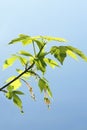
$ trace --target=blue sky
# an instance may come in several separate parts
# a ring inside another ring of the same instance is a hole
[[[23,98],[24,110],[25,111],[24,115],[21,115],[18,109],[14,106],[12,102],[8,101],[1,93],[0,100],[0,116],[1,114],[0,123],[0,129],[3,130],[11,130],[9,129],[16,130],[20,129],[23,130],[30,130],[28,129],[35,130],[49,130],[47,129],[54,130],[83,130],[87,130],[87,78],[86,80],[87,74],[87,65],[84,61],[79,58],[79,62],[74,61],[73,59],[67,58],[64,63],[64,64],[60,69],[56,69],[52,70],[49,68],[47,72],[47,77],[50,83],[53,93],[53,98],[51,107],[50,111],[47,109],[42,100],[42,95],[40,95],[38,87],[34,89],[37,97],[37,101],[33,102],[29,96],[26,89],[23,88],[26,94]],[[87,0],[60,0],[62,1],[56,0],[4,0],[0,0],[0,55],[0,66],[2,66],[4,60],[8,57],[13,53],[17,51],[22,46],[7,46],[7,43],[13,38],[17,37],[17,35],[21,33],[28,34],[32,36],[37,35],[47,35],[61,37],[65,38],[69,41],[68,44],[77,47],[83,51],[87,56],[87,47],[86,43],[87,35]],[[14,69],[10,68],[6,71],[2,71],[2,67],[0,67],[0,84],[2,85],[6,78],[10,75],[15,73]],[[34,80],[31,85],[35,86]],[[16,67],[16,63],[15,65],[14,67]]]

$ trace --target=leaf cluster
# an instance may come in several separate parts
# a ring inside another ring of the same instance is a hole
[[[49,106],[51,103],[52,93],[50,88],[49,83],[45,77],[46,69],[47,71],[47,66],[50,66],[51,68],[60,67],[60,65],[63,65],[64,61],[67,56],[69,56],[76,60],[77,60],[78,57],[77,56],[81,57],[84,61],[87,61],[87,57],[83,52],[76,48],[72,46],[65,45],[67,41],[66,39],[54,37],[44,36],[36,36],[32,37],[27,35],[21,34],[20,34],[18,38],[16,38],[11,41],[10,41],[9,45],[14,45],[17,43],[22,43],[23,47],[28,46],[31,44],[33,48],[34,49],[32,49],[34,53],[32,55],[29,50],[18,50],[20,51],[15,54],[12,54],[12,56],[10,58],[6,59],[3,65],[3,68],[6,69],[11,66],[13,66],[14,62],[19,61],[21,65],[22,65],[24,69],[22,70],[19,68],[16,69],[18,76],[13,76],[7,79],[6,81],[6,85],[0,88],[0,91],[4,91],[2,90],[4,89],[6,93],[6,97],[9,99],[12,99],[13,101],[20,109],[22,112],[22,102],[19,96],[24,94],[24,93],[18,90],[22,85],[23,83],[24,82],[28,88],[29,91],[32,98],[35,99],[35,95],[31,86],[28,81],[29,81],[30,77],[32,77],[36,79],[37,80],[37,84],[39,88],[41,93],[44,93],[44,102]],[[61,42],[61,44],[65,43],[64,45],[58,46],[51,46],[49,50],[47,51],[46,47],[47,47],[49,42],[53,42],[51,41]]]

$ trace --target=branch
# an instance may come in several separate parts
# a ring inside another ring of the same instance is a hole
[[[12,83],[18,79],[30,69],[34,66],[35,63],[33,62],[31,65],[20,74],[12,80],[0,88],[0,92],[1,91]]]

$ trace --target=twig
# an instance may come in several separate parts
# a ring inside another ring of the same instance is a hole
[[[1,91],[12,83],[18,79],[24,74],[27,72],[29,72],[27,71],[33,67],[35,63],[33,62],[29,67],[16,77],[12,80],[0,88],[0,92]]]

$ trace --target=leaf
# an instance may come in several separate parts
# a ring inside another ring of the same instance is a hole
[[[67,49],[70,50],[79,56],[84,60],[87,62],[87,57],[83,52],[76,48],[71,46],[66,46]]]
[[[28,56],[33,57],[29,52],[22,50],[18,53],[25,56]]]
[[[44,80],[40,78],[38,84],[39,87],[41,92],[45,89],[46,82]]]
[[[22,42],[22,41],[27,39],[28,38],[30,37],[27,35],[20,34],[19,37],[12,40],[11,39],[11,43],[10,41],[9,44],[13,44],[18,42]]]
[[[43,59],[38,59],[36,60],[35,61],[35,62],[37,69],[43,72],[43,74],[46,70],[46,64]]]
[[[44,58],[44,61],[48,64],[53,68],[56,66],[59,67],[58,63],[55,61],[49,58]]]
[[[22,65],[24,66],[27,62],[26,58],[19,56],[15,54],[13,54],[12,57],[9,58],[5,60],[4,64],[3,65],[3,69],[5,69],[13,65],[16,60],[19,60]]]
[[[27,45],[31,43],[32,43],[32,38],[30,36],[23,34],[21,34],[18,36],[23,38],[22,41],[21,41],[23,45]]]
[[[55,58],[63,65],[64,60],[66,57],[66,47],[65,46],[61,46],[57,47],[58,46],[53,46],[50,51],[52,55],[54,55]]]
[[[47,92],[50,97],[52,97],[52,93],[50,88],[47,84]]]
[[[9,44],[13,44],[18,42],[22,42],[23,45],[27,45],[31,43],[33,42],[31,41],[36,41],[37,45],[38,45],[39,48],[40,46],[39,42],[40,43],[39,41],[45,40],[50,41],[54,41],[63,42],[67,42],[65,39],[56,37],[46,36],[37,36],[31,37],[27,35],[23,34],[20,34],[19,37],[12,40],[11,41]]]
[[[17,80],[10,84],[10,85],[14,87],[13,91],[14,90],[18,89],[21,85],[22,85],[20,79],[17,79]],[[17,77],[15,76],[11,76],[13,77],[8,78],[6,82],[8,83],[9,82],[15,78]]]
[[[55,41],[62,42],[66,42],[68,41],[63,38],[54,37],[46,36],[42,36],[44,40],[45,39],[49,41]]]
[[[13,100],[14,104],[18,106],[22,112],[22,102],[20,98],[15,94],[14,93]]]
[[[45,43],[39,40],[34,40],[36,43],[39,49],[41,49],[44,45]]]
[[[10,85],[7,87],[7,89],[10,93],[11,92],[13,91],[14,87]]]
[[[26,73],[22,75],[22,77],[27,78],[31,76],[32,75],[28,72],[26,72]],[[20,75],[23,71],[24,70],[17,69],[16,70]]]
[[[23,95],[25,94],[21,91],[20,91],[16,90],[18,91],[14,91],[12,92],[19,95]]]
[[[13,93],[11,92],[7,92],[6,94],[6,98],[11,99],[12,99],[13,95]]]
[[[71,51],[72,50],[67,50],[66,53],[71,57],[76,60],[77,60],[77,58],[76,54]]]
[[[38,84],[39,87],[41,92],[44,90],[47,91],[48,95],[51,97],[52,97],[52,93],[48,84],[47,80],[43,78],[40,78]]]
[[[3,65],[3,69],[5,69],[13,65],[13,64],[17,59],[17,57],[13,56],[10,58],[9,58],[6,60],[5,61]]]
[[[12,55],[14,56],[18,59],[23,66],[25,66],[26,62],[27,64],[27,59],[23,57],[16,55]]]

